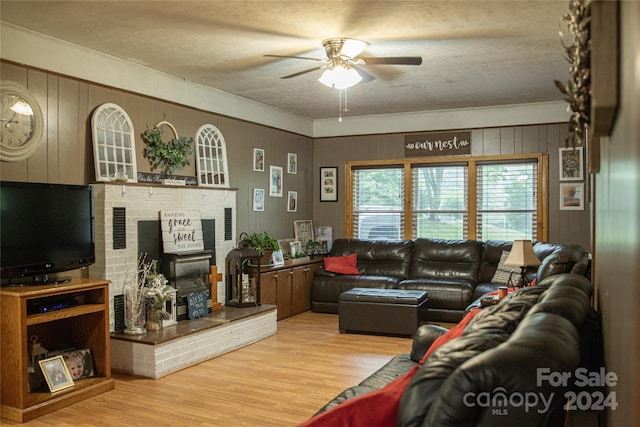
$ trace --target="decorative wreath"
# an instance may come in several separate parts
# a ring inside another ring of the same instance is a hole
[[[569,4],[569,12],[561,17],[566,23],[570,37],[570,44],[565,42],[563,34],[560,30],[560,39],[564,52],[564,57],[570,65],[569,72],[570,76],[566,86],[557,80],[554,81],[556,86],[564,96],[572,113],[569,120],[569,135],[565,145],[575,147],[584,143],[586,129],[590,122],[590,56],[591,52],[590,45],[590,28],[591,14],[590,3],[585,0],[571,0]]]
[[[158,168],[163,169],[166,174],[172,174],[175,169],[180,169],[192,162],[190,157],[193,152],[193,138],[179,137],[175,127],[166,121],[161,121],[152,129],[148,129],[141,135],[147,146],[143,153],[144,157],[150,160],[151,164],[151,170]],[[174,137],[166,143],[162,139],[163,128],[164,124],[172,130]]]

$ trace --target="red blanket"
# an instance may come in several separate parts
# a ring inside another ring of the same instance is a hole
[[[362,395],[344,402],[317,416],[310,419],[298,426],[300,427],[318,427],[322,426],[345,427],[394,426],[401,396],[419,366],[417,365],[408,372],[382,388]],[[461,336],[466,326],[476,314],[480,312],[480,309],[475,309],[467,314],[455,327],[435,340],[419,363],[422,364],[428,356],[440,346],[450,340]]]

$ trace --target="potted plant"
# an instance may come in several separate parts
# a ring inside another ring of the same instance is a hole
[[[256,250],[262,256],[261,260],[261,264],[270,264],[272,252],[280,249],[278,241],[268,235],[269,234],[265,231],[260,233],[255,232],[251,234],[243,233],[245,237],[241,239],[247,246]]]

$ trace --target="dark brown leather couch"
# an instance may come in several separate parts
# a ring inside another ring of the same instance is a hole
[[[460,337],[447,342],[435,350],[419,367],[402,393],[398,407],[396,426],[564,426],[566,391],[577,393],[584,390],[574,374],[578,368],[590,373],[597,372],[603,366],[601,329],[598,315],[591,307],[592,285],[582,274],[555,274],[532,286],[515,291],[495,305],[485,308],[471,320]],[[433,341],[448,330],[436,325],[427,324],[420,327],[415,335],[411,352],[398,355],[377,371],[357,385],[346,389],[317,412],[317,416],[346,401],[385,386],[417,365]],[[553,384],[549,381],[539,381],[541,369],[555,373],[571,373],[570,381],[562,384]],[[545,398],[534,401],[528,399],[526,404],[518,396]],[[491,399],[479,399],[483,394]]]
[[[346,275],[329,272],[322,268],[316,270],[311,291],[311,304],[313,312],[338,313],[338,301],[341,293],[354,288],[382,288],[424,290],[428,291],[428,321],[458,322],[462,317],[467,306],[486,293],[497,289],[501,285],[490,282],[497,268],[502,252],[511,248],[512,241],[499,241],[447,240],[422,238],[414,240],[377,241],[354,239],[335,239],[329,256],[345,256],[356,253],[360,275]],[[589,277],[589,253],[580,246],[537,242],[533,245],[534,251],[542,263],[539,267],[526,271],[528,282],[535,278],[538,282],[551,275],[571,272]]]

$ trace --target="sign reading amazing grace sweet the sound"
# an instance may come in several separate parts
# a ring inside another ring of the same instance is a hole
[[[176,254],[189,252],[204,251],[204,246],[201,217],[199,211],[185,211],[181,210],[177,211],[160,211],[163,247],[164,253]]]
[[[409,135],[405,135],[405,157],[419,157],[432,156],[455,155],[467,155],[471,153],[471,131],[460,131],[458,132],[444,132],[432,133]]]

